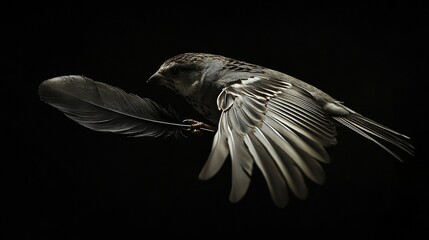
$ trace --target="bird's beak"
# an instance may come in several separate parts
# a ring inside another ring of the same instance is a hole
[[[147,83],[151,83],[151,84],[155,83],[156,84],[160,84],[161,80],[164,79],[164,76],[157,72],[151,76],[146,82]]]

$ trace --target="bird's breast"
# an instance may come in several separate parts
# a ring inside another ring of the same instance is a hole
[[[205,118],[214,124],[218,123],[221,113],[222,112],[218,109],[217,102],[217,98],[221,91],[221,90],[216,87],[212,86],[208,85],[202,85],[196,93],[185,97],[186,101],[191,104],[194,109]]]
[[[216,101],[214,100],[213,102],[209,101],[203,101],[206,99],[197,98],[194,96],[189,96],[185,98],[189,104],[190,103],[193,108],[200,114],[209,121],[214,124],[217,124],[219,120],[221,112],[218,109],[216,105]]]

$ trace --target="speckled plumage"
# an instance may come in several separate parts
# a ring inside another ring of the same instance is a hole
[[[287,188],[299,198],[306,198],[307,192],[304,176],[319,184],[324,182],[325,175],[320,163],[329,163],[329,157],[324,148],[337,143],[335,122],[340,123],[377,144],[400,160],[398,155],[384,145],[387,143],[412,155],[414,147],[409,143],[409,138],[369,119],[355,112],[324,92],[313,86],[288,75],[271,69],[218,55],[199,53],[186,53],[171,58],[164,62],[159,70],[148,80],[168,87],[186,99],[194,108],[211,122],[218,125],[218,130],[214,138],[212,149],[206,164],[200,174],[200,179],[208,179],[215,175],[230,154],[232,163],[232,184],[230,200],[234,202],[239,201],[247,190],[255,164],[265,177],[274,202],[279,207],[285,206],[289,198]]]

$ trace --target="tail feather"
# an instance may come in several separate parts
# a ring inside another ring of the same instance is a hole
[[[370,131],[371,131],[373,135],[393,144],[399,148],[412,155],[414,150],[413,146],[409,143],[410,138],[404,135],[394,131],[386,127],[367,118],[360,115],[353,114],[349,116],[349,117],[352,122],[356,125],[366,127]]]
[[[410,141],[410,138],[393,130],[382,125],[374,121],[352,111],[350,111],[350,114],[343,116],[332,116],[335,120],[359,134],[364,137],[372,141],[378,145],[402,162],[401,157],[394,152],[385,145],[385,141],[386,142],[406,152],[411,155],[414,155],[414,148],[409,141]]]

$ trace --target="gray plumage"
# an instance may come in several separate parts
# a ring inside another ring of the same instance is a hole
[[[141,98],[133,94],[129,94],[118,88],[99,82],[94,81],[84,76],[61,76],[44,81],[39,87],[39,95],[41,99],[64,113],[65,115],[79,124],[96,131],[118,133],[138,137],[165,137],[175,135],[182,135],[181,127],[190,127],[189,125],[172,123],[178,121],[177,116],[173,111],[167,110],[151,100],[146,98]]]
[[[213,123],[218,125],[218,130],[214,138],[212,149],[208,159],[199,176],[203,180],[213,177],[219,171],[227,156],[231,155],[232,167],[232,185],[230,196],[232,202],[238,202],[246,193],[255,163],[266,179],[274,203],[281,208],[288,203],[288,187],[297,198],[306,199],[307,191],[304,176],[319,184],[324,183],[325,175],[320,163],[329,163],[329,157],[324,148],[337,143],[335,121],[347,127],[379,145],[401,161],[400,157],[386,146],[386,142],[412,155],[413,149],[408,137],[371,120],[355,112],[317,88],[286,74],[260,66],[217,55],[200,53],[185,53],[167,60],[149,80],[168,87],[184,97],[193,105],[195,109]]]
[[[388,144],[412,155],[414,150],[408,137],[367,118],[348,108],[327,94],[313,86],[286,74],[267,68],[217,55],[200,53],[185,53],[167,60],[148,81],[165,86],[182,96],[203,116],[218,127],[208,159],[199,176],[203,180],[210,179],[218,172],[230,154],[232,165],[232,185],[229,198],[233,203],[239,201],[247,191],[255,165],[263,174],[275,204],[283,208],[289,201],[288,189],[298,198],[303,199],[307,197],[308,192],[305,182],[305,176],[317,184],[323,184],[326,176],[320,163],[329,163],[330,159],[324,147],[337,144],[335,122],[343,125],[375,143],[400,160],[399,156],[385,145]],[[175,135],[183,130],[195,127],[187,124],[179,124],[176,116],[151,100],[139,97],[103,83],[93,81],[82,76],[64,76],[45,81],[40,85],[39,94],[44,101],[52,105],[80,124],[94,130],[114,132],[136,136],[149,136],[153,137]],[[200,130],[207,130],[201,126]]]

